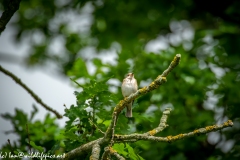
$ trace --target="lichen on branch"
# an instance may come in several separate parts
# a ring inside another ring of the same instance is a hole
[[[233,123],[230,119],[222,124],[218,125],[207,126],[204,128],[200,128],[188,133],[179,134],[175,136],[160,137],[150,136],[152,135],[140,134],[120,135],[115,135],[115,140],[121,142],[121,141],[128,142],[133,142],[141,140],[155,141],[158,142],[171,142],[182,139],[189,137],[195,136],[196,135],[205,134],[211,132],[220,130],[228,127],[232,127],[233,125]],[[134,140],[136,141],[133,141]]]

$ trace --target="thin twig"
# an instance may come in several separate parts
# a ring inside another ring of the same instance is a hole
[[[112,137],[110,142],[110,146],[108,147],[112,147],[114,143],[114,136],[116,123],[117,116],[116,118],[117,115],[116,114],[118,113],[114,112],[114,119],[113,124],[114,122],[112,130]]]
[[[77,81],[72,78],[70,78],[72,81],[82,88],[84,88],[83,85],[79,84]]]
[[[57,118],[60,118],[58,119],[62,118],[62,115],[60,114],[55,110],[50,107],[44,103],[42,101],[33,91],[29,88],[17,77],[12,73],[9,71],[5,69],[0,65],[0,71],[1,71],[5,74],[12,78],[15,82],[24,88],[36,101],[37,102],[42,105],[45,109],[55,114]]]
[[[26,130],[28,137],[28,142],[29,140],[28,145],[30,152],[31,154],[31,148],[30,141],[30,137],[28,128],[28,124],[26,124]]]
[[[171,108],[166,108],[163,112],[163,114],[161,118],[160,123],[158,127],[153,129],[154,130],[149,131],[143,135],[151,136],[150,135],[152,136],[164,130],[168,125],[166,124],[167,122],[168,115],[170,114],[171,110]]]
[[[100,133],[105,134],[99,127],[95,124],[94,123],[89,117],[88,119],[91,125],[93,125]]]
[[[14,153],[10,140],[9,139],[7,140],[10,147],[10,148],[12,155]]]

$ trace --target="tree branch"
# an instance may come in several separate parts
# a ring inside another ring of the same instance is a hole
[[[7,24],[10,20],[13,15],[19,8],[19,7],[21,0],[10,0],[8,4],[5,9],[5,10],[2,14],[1,18],[0,19],[0,36],[1,34],[4,30],[5,29]]]
[[[62,115],[58,113],[58,112],[47,105],[43,102],[42,101],[33,91],[29,88],[17,77],[12,73],[9,71],[5,69],[0,65],[0,71],[1,71],[5,74],[12,78],[15,82],[24,88],[36,101],[37,102],[42,105],[45,109],[55,114],[59,119],[62,118]]]
[[[112,147],[114,143],[114,139],[115,129],[117,117],[116,112],[112,113],[114,114],[113,124],[112,133],[112,137],[110,142],[110,146],[108,147]]]
[[[198,129],[188,133],[181,134],[175,135],[177,136],[157,137],[153,136],[148,132],[143,134],[133,133],[135,134],[125,135],[118,135],[116,134],[114,135],[115,143],[130,142],[135,142],[141,140],[153,141],[158,142],[174,142],[174,141],[197,135],[204,134],[211,132],[220,130],[229,127],[233,127],[233,123],[230,119],[222,124],[218,125],[206,126],[208,127]],[[83,145],[71,151],[66,154],[64,159],[72,159],[78,157],[80,157],[87,153],[92,149],[94,145],[99,144],[97,145],[102,146],[107,145],[106,140],[105,142],[103,137]],[[115,151],[110,147],[105,147],[104,151],[105,149],[103,156],[102,154],[102,159],[106,158],[109,154],[114,155],[119,159],[123,158]],[[170,108],[166,108],[161,118],[160,124],[157,128],[161,126],[163,126],[163,130],[165,125],[167,127],[166,122],[167,118],[170,113],[171,109]],[[121,157],[117,157],[118,154]]]
[[[71,151],[66,154],[65,155],[64,160],[69,160],[73,159],[77,157],[82,157],[86,154],[88,154],[91,149],[92,149],[95,144],[99,144],[101,146],[103,143],[103,138],[99,138],[99,139],[92,141],[82,145],[79,147]]]
[[[166,124],[169,113],[170,115],[171,109],[172,108],[166,108],[164,111],[160,121],[160,123],[158,127],[144,134],[144,135],[148,136],[152,136],[164,130],[168,125]]]
[[[98,160],[99,158],[100,152],[101,148],[100,150],[100,145],[97,143],[95,143],[92,148],[92,155],[90,156],[90,160]]]
[[[95,124],[94,123],[89,117],[88,119],[90,124],[94,126],[100,133],[105,134],[99,127]]]
[[[197,135],[204,134],[215,131],[223,129],[228,127],[232,127],[233,125],[233,123],[230,119],[222,124],[218,125],[206,126],[208,127],[198,129],[188,133],[180,134],[176,135],[176,136],[158,137],[152,136],[148,136],[143,134],[139,134],[121,135],[115,135],[115,139],[120,142],[124,141],[125,142],[133,142],[133,140],[137,141],[142,140],[154,141],[159,142],[171,142],[182,139],[189,137],[191,137]]]

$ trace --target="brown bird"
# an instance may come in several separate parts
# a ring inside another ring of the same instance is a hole
[[[128,73],[126,78],[124,79],[123,80],[122,87],[121,85],[122,95],[125,97],[127,97],[131,95],[131,94],[136,92],[138,88],[137,81],[134,77],[134,74],[132,73]],[[132,117],[132,106],[134,101],[133,101],[129,103],[126,108],[126,117]]]

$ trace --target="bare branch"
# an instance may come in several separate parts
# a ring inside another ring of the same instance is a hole
[[[94,123],[89,117],[88,119],[91,125],[93,125],[100,133],[105,134],[100,128],[97,128],[99,127],[95,124]]]
[[[121,141],[119,142],[123,141],[127,142],[129,139],[131,143],[134,138],[135,141],[144,140],[160,142],[171,142],[185,138],[190,137],[201,134],[205,134],[211,132],[223,129],[223,128],[232,127],[233,125],[233,123],[230,119],[222,124],[218,125],[208,126],[207,127],[198,129],[188,133],[181,134],[174,136],[161,137],[149,136],[143,134],[139,134],[121,135],[115,135],[115,139]]]
[[[30,140],[30,136],[28,126],[28,124],[26,124],[26,129],[28,137],[28,145],[30,153],[32,152],[31,149]]]
[[[3,32],[6,27],[7,24],[10,20],[13,15],[19,8],[19,7],[21,0],[11,0],[6,7],[4,12],[3,12],[1,17],[0,20],[0,35]]]
[[[161,76],[164,77],[166,77],[176,66],[180,63],[181,55],[182,54],[177,54],[174,58],[173,60],[167,69],[163,72]]]
[[[92,155],[90,156],[90,160],[98,160],[99,159],[100,151],[100,145],[97,143],[95,143],[92,148]]]
[[[152,136],[164,130],[168,125],[166,124],[167,122],[168,115],[170,114],[171,110],[171,108],[166,108],[164,111],[160,121],[160,123],[158,127],[144,134],[144,135],[148,136]]]
[[[59,119],[62,118],[62,115],[58,113],[58,112],[47,105],[43,102],[42,101],[33,91],[29,88],[17,77],[12,73],[9,71],[5,69],[0,65],[0,71],[1,71],[5,74],[12,78],[15,82],[24,88],[36,101],[37,102],[42,105],[45,109],[55,114]]]
[[[13,155],[14,151],[11,144],[10,140],[9,139],[7,140],[10,148],[11,153],[12,153]]]
[[[115,129],[116,124],[117,116],[116,114],[118,113],[114,112],[114,118],[113,123],[112,134],[112,138],[110,142],[110,147],[112,147],[114,143],[114,139]]]
[[[93,147],[95,144],[99,144],[100,145],[104,144],[103,142],[103,138],[99,138],[99,139],[92,141],[82,145],[79,147],[71,151],[66,154],[65,155],[64,159],[66,160],[70,160],[75,158],[78,157],[78,158],[83,156],[88,153],[89,153],[89,152]]]

